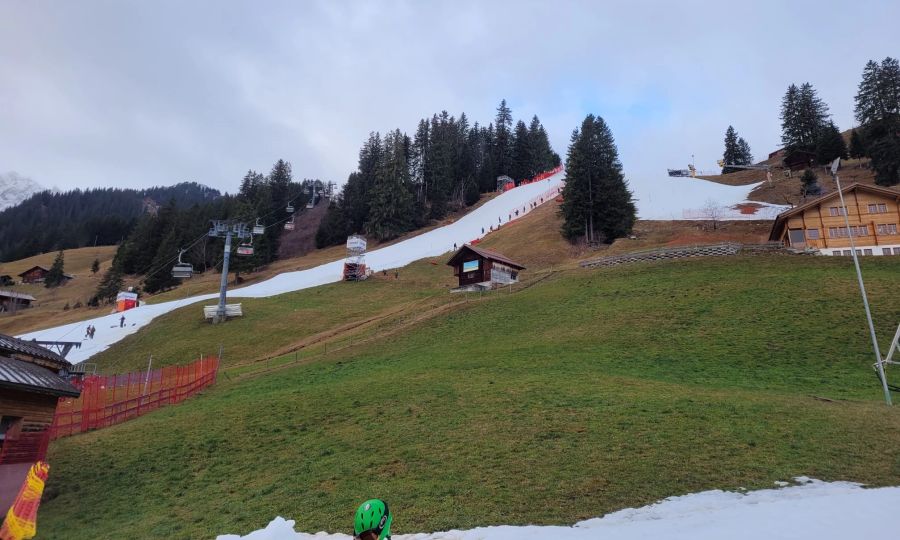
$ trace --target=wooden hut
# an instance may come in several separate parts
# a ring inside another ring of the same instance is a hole
[[[454,275],[458,277],[459,290],[472,289],[486,289],[518,282],[518,272],[525,269],[525,267],[501,254],[466,244],[460,248],[446,264],[454,268]]]
[[[21,279],[22,283],[40,283],[44,282],[49,271],[49,269],[41,265],[37,265],[17,275],[23,279]],[[64,272],[63,277],[65,281],[72,280],[74,276]]]
[[[13,312],[19,309],[25,308],[29,308],[36,299],[31,295],[9,291],[0,290],[0,312]]]

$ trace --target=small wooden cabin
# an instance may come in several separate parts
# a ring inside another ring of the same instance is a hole
[[[0,312],[12,312],[21,309],[31,307],[32,302],[36,300],[33,296],[27,294],[8,291],[0,290]]]
[[[37,265],[18,275],[21,279],[22,283],[40,283],[44,282],[49,271],[49,269],[41,265]],[[75,277],[70,274],[64,273],[63,277],[65,281],[71,280]]]
[[[784,150],[782,162],[784,167],[793,171],[800,171],[811,167],[814,165],[816,156],[814,152],[801,149]]]
[[[771,241],[780,241],[788,246],[800,249],[815,249],[826,255],[851,255],[850,237],[852,233],[857,255],[900,255],[900,191],[872,185],[854,183],[842,189],[847,209],[847,216],[850,226],[849,234],[844,217],[844,211],[837,191],[826,194],[778,215],[769,236]]]
[[[526,268],[522,265],[513,261],[501,254],[466,244],[460,248],[446,264],[454,268],[454,275],[458,277],[459,288],[484,289],[502,285],[507,285],[518,281],[518,272]]]

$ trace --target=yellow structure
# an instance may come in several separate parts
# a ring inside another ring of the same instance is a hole
[[[802,249],[815,249],[826,255],[851,255],[849,234],[852,234],[858,255],[900,255],[900,192],[883,187],[855,183],[843,188],[843,194],[847,208],[847,216],[850,225],[849,232],[844,219],[843,210],[837,190],[782,213],[775,220],[770,237],[771,241],[781,241],[787,246]]]

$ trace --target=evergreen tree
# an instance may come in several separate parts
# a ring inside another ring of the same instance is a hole
[[[370,193],[370,210],[366,228],[367,233],[382,241],[394,238],[412,229],[414,209],[414,199],[410,189],[411,185],[403,135],[399,129],[387,134],[384,139],[384,147],[381,153],[374,185]]]
[[[863,75],[856,98],[855,112],[857,119],[862,125],[862,135],[867,153],[871,158],[872,167],[876,174],[876,183],[886,186],[891,186],[900,183],[900,62],[887,56],[880,65],[870,60],[864,68]]]
[[[732,126],[729,126],[726,131],[724,142],[725,146],[723,157],[725,165],[722,170],[722,174],[728,174],[742,170],[738,168],[730,167],[728,165],[742,165],[749,164],[749,146],[743,139],[738,137],[737,133]]]
[[[636,218],[636,209],[622,171],[622,167],[611,131],[602,118],[588,115],[582,123],[581,128],[573,131],[566,162],[567,180],[563,193],[564,199],[560,211],[564,219],[562,234],[571,240],[583,237],[589,242],[600,241],[610,243],[630,232]]]
[[[92,274],[96,274],[99,270],[100,266],[99,258],[95,258],[93,262],[92,261],[91,270]]]
[[[513,170],[513,148],[514,136],[512,131],[513,121],[511,112],[504,98],[498,108],[494,124],[495,132],[493,140],[494,144],[492,153],[497,175],[507,175],[512,176]]]
[[[513,146],[513,157],[509,175],[518,183],[523,180],[529,179],[534,176],[532,172],[533,164],[532,143],[530,139],[528,129],[524,122],[520,120],[517,123],[515,128]]]
[[[792,83],[788,89],[782,101],[781,113],[782,127],[782,142],[785,148],[791,150],[801,149],[814,152],[820,133],[827,127],[828,107],[818,96],[811,84],[805,83],[799,88]]]
[[[858,159],[864,158],[867,153],[861,136],[858,129],[853,129],[851,133],[850,142],[849,154],[851,158]]]
[[[801,193],[803,197],[812,196],[816,196],[821,194],[821,189],[816,175],[814,171],[807,168],[801,178],[802,187],[801,188]]]
[[[839,157],[843,159],[848,159],[848,152],[846,144],[837,126],[831,121],[826,128],[821,131],[816,147],[816,162],[821,165],[826,165]]]
[[[64,284],[65,279],[64,272],[64,255],[63,250],[59,250],[46,276],[44,281],[45,287],[50,288],[56,287]]]
[[[95,299],[100,302],[107,303],[113,302],[123,287],[123,277],[121,271],[113,266],[108,269],[101,280],[95,293]],[[89,304],[96,305],[97,302],[93,301]]]

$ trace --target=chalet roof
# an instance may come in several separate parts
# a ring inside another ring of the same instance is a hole
[[[49,269],[41,265],[36,265],[18,274],[19,277],[23,277],[28,273],[34,270],[39,269],[44,271],[45,272],[49,272]]]
[[[43,270],[45,272],[49,272],[49,269],[41,265],[36,265],[32,267],[17,275],[20,277],[24,277],[28,273],[36,269]],[[73,279],[74,275],[66,273],[63,273],[63,276],[68,279]]]
[[[0,297],[14,298],[32,301],[36,301],[35,297],[28,294],[14,292],[12,291],[6,291],[0,290]]]
[[[797,206],[778,215],[774,221],[772,230],[770,234],[770,240],[777,240],[783,227],[788,219],[801,213],[808,209],[822,204],[831,199],[838,197],[838,191],[836,190]],[[884,187],[867,184],[855,183],[843,187],[842,191],[845,195],[856,190],[864,191],[892,198],[900,203],[900,192]]]
[[[501,254],[485,249],[476,247],[466,244],[456,252],[446,264],[449,266],[455,266],[458,264],[458,260],[464,255],[467,250],[475,253],[486,259],[493,260],[515,268],[520,270],[525,269],[525,267]]]
[[[76,397],[80,395],[80,391],[70,383],[47,368],[18,359],[0,356],[0,388],[10,388],[58,396],[65,396]]]
[[[23,340],[10,336],[4,334],[0,334],[0,355],[7,356],[11,354],[19,354],[36,358],[55,363],[62,367],[67,367],[71,364],[61,356],[35,343]]]

